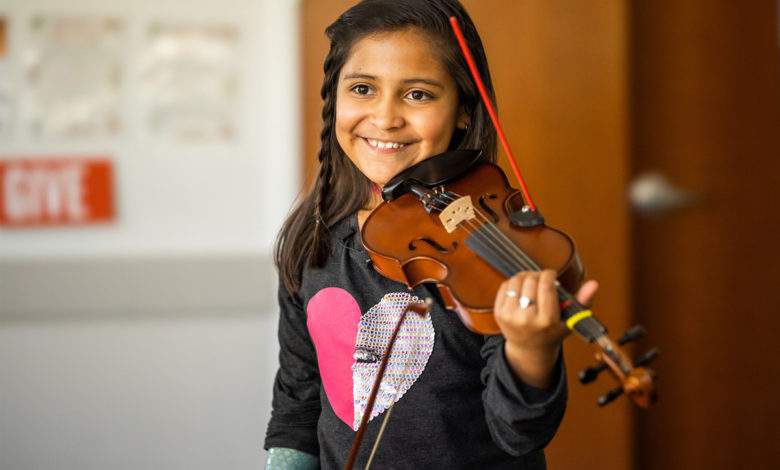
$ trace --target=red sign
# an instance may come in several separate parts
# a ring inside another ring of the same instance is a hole
[[[113,170],[111,161],[103,158],[59,158],[49,159],[0,160],[0,226],[22,227],[43,226],[78,225],[112,221],[114,217],[113,190]]]

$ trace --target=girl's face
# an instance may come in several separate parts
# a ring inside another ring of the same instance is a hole
[[[460,110],[457,86],[437,56],[434,45],[425,33],[416,28],[367,36],[353,46],[351,54],[342,69],[338,84],[335,127],[338,143],[353,163],[372,181],[382,186],[401,171],[423,160],[447,150],[455,127],[465,128],[469,117]]]

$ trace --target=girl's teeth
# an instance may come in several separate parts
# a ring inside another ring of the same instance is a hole
[[[402,148],[405,144],[390,142],[384,142],[373,139],[367,139],[367,140],[371,146],[376,148],[383,149],[391,149],[389,148],[397,149]]]

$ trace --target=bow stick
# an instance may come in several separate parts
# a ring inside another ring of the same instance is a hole
[[[463,34],[456,17],[452,16],[449,21],[476,85],[492,122],[493,123],[500,141],[522,191],[524,200],[531,212],[538,212],[533,202],[523,177],[499,120],[496,112],[488,95],[485,87]]]

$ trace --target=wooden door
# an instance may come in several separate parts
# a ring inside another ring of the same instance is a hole
[[[624,1],[594,2],[555,0],[512,1],[494,0],[469,0],[463,1],[483,37],[495,85],[502,122],[534,198],[549,223],[573,235],[590,275],[603,284],[596,306],[598,314],[616,334],[630,325],[629,213],[625,196],[629,173],[628,144],[628,113],[627,7]],[[565,345],[571,398],[562,427],[546,452],[550,469],[574,469],[593,468],[623,470],[630,467],[634,459],[633,413],[624,399],[603,410],[596,407],[596,398],[614,384],[606,382],[583,387],[576,380],[577,371],[592,362],[590,347],[574,336]],[[302,26],[305,134],[304,146],[308,180],[312,177],[319,142],[322,63],[328,48],[323,29],[354,1],[334,0],[310,0],[302,2]]]
[[[657,364],[661,394],[660,406],[640,419],[639,469],[764,469],[778,466],[778,405],[780,369],[776,345],[780,311],[775,300],[780,273],[773,243],[780,240],[777,189],[780,185],[780,60],[777,1],[734,2],[702,0],[635,2],[632,16],[634,96],[634,174],[657,171],[700,199],[694,205],[649,217],[634,217],[634,306],[663,352]]]

